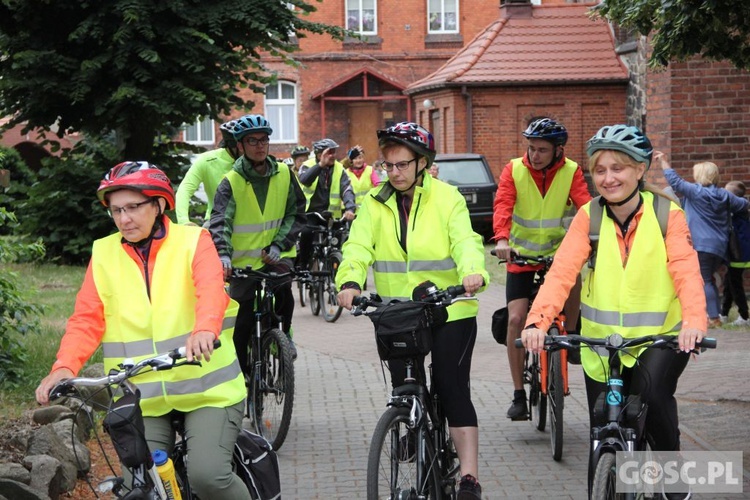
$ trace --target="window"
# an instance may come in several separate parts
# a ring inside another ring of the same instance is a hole
[[[428,0],[428,33],[458,33],[458,0]]]
[[[376,34],[377,19],[376,18],[376,0],[347,0],[346,4],[346,25],[347,29],[363,34]]]
[[[185,126],[184,133],[184,141],[192,144],[201,145],[215,144],[215,125],[214,120],[208,117],[204,118],[200,118],[193,124]]]
[[[273,133],[270,137],[271,143],[296,143],[298,134],[297,125],[297,110],[296,87],[292,82],[277,82],[266,87],[265,98],[265,115],[272,127]]]

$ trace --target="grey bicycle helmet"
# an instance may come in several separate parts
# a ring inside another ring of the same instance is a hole
[[[220,124],[219,128],[221,133],[223,143],[223,147],[232,147],[236,145],[236,141],[234,138],[232,130],[235,124],[235,120],[231,120]]]
[[[312,144],[313,148],[316,153],[323,151],[327,149],[334,149],[340,147],[336,142],[329,138],[325,138],[315,142]]]
[[[231,130],[233,136],[236,141],[241,141],[243,137],[251,133],[261,132],[270,135],[274,132],[273,131],[268,121],[261,115],[256,115],[250,114],[234,120]]]
[[[290,153],[292,158],[295,158],[299,156],[308,156],[310,152],[310,151],[306,146],[298,145],[292,149]]]
[[[630,156],[637,161],[645,163],[647,170],[650,166],[653,153],[653,148],[650,141],[638,127],[621,124],[616,125],[602,127],[587,143],[587,153],[590,158],[597,150],[613,150],[620,151]]]
[[[552,119],[548,118],[541,118],[531,122],[522,135],[528,139],[542,139],[550,142],[556,146],[561,146],[566,144],[568,138],[568,134],[566,129],[563,125]]]

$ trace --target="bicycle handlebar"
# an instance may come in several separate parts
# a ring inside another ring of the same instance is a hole
[[[590,347],[598,346],[602,346],[609,350],[621,350],[627,348],[637,347],[652,342],[649,347],[671,348],[677,349],[677,336],[673,335],[650,335],[627,339],[618,334],[613,334],[603,338],[595,338],[572,334],[566,335],[549,335],[545,337],[544,344],[546,348],[553,347],[571,349],[580,349],[581,343]],[[695,348],[710,349],[716,348],[717,342],[715,338],[709,338],[707,337],[696,343]],[[520,338],[515,340],[515,346],[518,348],[524,348],[523,344]]]
[[[130,358],[126,358],[119,365],[120,371],[98,378],[78,377],[63,379],[50,391],[50,400],[63,397],[73,392],[76,386],[88,387],[118,385],[129,379],[138,375],[148,367],[152,371],[169,370],[178,366],[188,365],[201,366],[199,361],[177,363],[186,356],[185,347],[183,346],[164,353],[144,359],[136,363]],[[213,344],[215,350],[221,347],[221,341],[217,338]]]
[[[441,290],[434,286],[428,289],[428,293],[425,299],[413,302],[425,303],[434,305],[435,307],[452,305],[455,302],[463,300],[476,300],[476,297],[460,297],[466,293],[466,291],[463,285],[448,286],[445,290]],[[351,314],[358,316],[363,314],[367,315],[366,310],[369,306],[377,308],[389,305],[379,300],[375,294],[372,294],[368,297],[360,295],[353,298],[352,303],[354,307]]]
[[[512,250],[512,256],[510,263],[522,266],[528,266],[542,264],[548,267],[552,264],[554,257],[552,256],[544,256],[538,255],[536,256],[519,254]],[[507,259],[499,259],[499,263],[507,263]],[[496,256],[496,252],[494,249],[490,252],[492,256]]]
[[[253,266],[247,266],[244,268],[233,268],[231,277],[234,278],[246,279],[250,278],[267,279],[274,280],[296,275],[295,271],[290,269],[289,271],[283,273],[271,272],[265,272],[251,268]]]

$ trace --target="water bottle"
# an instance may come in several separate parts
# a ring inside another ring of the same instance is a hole
[[[177,481],[174,466],[172,461],[164,450],[157,450],[152,453],[152,457],[157,468],[157,471],[162,481],[167,494],[167,498],[171,500],[182,500],[180,490]]]

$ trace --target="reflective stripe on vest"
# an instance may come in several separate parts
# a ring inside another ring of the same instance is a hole
[[[569,198],[573,177],[578,167],[576,163],[568,159],[562,167],[558,169],[544,197],[543,198],[529,170],[523,163],[521,158],[512,159],[512,172],[517,194],[513,214],[509,241],[512,247],[522,254],[541,255],[546,256],[553,255],[560,244],[565,234],[563,219],[570,207]]]
[[[362,201],[371,189],[375,187],[372,182],[371,176],[373,169],[370,165],[366,165],[363,172],[359,177],[350,170],[346,171],[349,176],[352,187],[355,197],[355,202],[358,209],[361,205]]]
[[[332,174],[329,195],[329,205],[327,210],[332,212],[334,218],[341,218],[343,213],[340,189],[341,177],[344,173],[343,165],[339,162],[335,160]],[[306,198],[306,211],[309,209],[310,201],[318,185],[319,177],[309,186],[299,183]],[[317,160],[313,158],[304,162],[302,166],[312,167],[317,164]]]
[[[256,269],[262,268],[264,264],[261,259],[262,249],[270,245],[273,241],[283,223],[286,212],[286,205],[291,175],[288,166],[282,163],[277,163],[278,173],[269,178],[268,192],[266,197],[265,208],[261,210],[251,183],[247,181],[237,172],[233,170],[226,175],[231,185],[234,198],[236,202],[236,210],[233,231],[231,240],[233,249],[232,258],[232,267],[243,268],[249,265]],[[295,256],[297,250],[293,247],[282,253],[282,257]],[[277,193],[284,193],[278,197]]]
[[[136,361],[184,345],[195,324],[195,289],[190,271],[201,228],[170,224],[168,234],[157,254],[151,281],[151,296],[149,300],[140,266],[123,250],[120,233],[95,241],[92,254],[92,272],[98,293],[102,301],[106,328],[102,341],[105,373],[128,357]],[[160,416],[174,409],[187,412],[206,406],[225,407],[241,401],[245,395],[244,379],[238,364],[232,338],[238,304],[230,300],[220,335],[222,346],[211,355],[211,362],[199,366],[185,366],[170,370],[143,373],[132,380],[142,391],[141,407],[145,416]]]
[[[681,327],[681,309],[667,265],[667,252],[653,205],[653,193],[643,191],[643,211],[627,259],[627,266],[623,267],[614,221],[604,212],[601,223],[596,268],[589,273],[584,282],[581,297],[581,309],[582,329],[585,335],[601,338],[616,333],[628,338],[654,334],[677,333]],[[601,382],[605,382],[608,371],[607,355],[600,356],[589,348],[582,348],[582,365],[588,376]],[[627,367],[633,367],[636,358],[646,347],[628,350],[628,354],[621,354],[621,363]],[[590,208],[589,202],[583,208],[589,214]],[[672,202],[671,210],[680,210]]]

